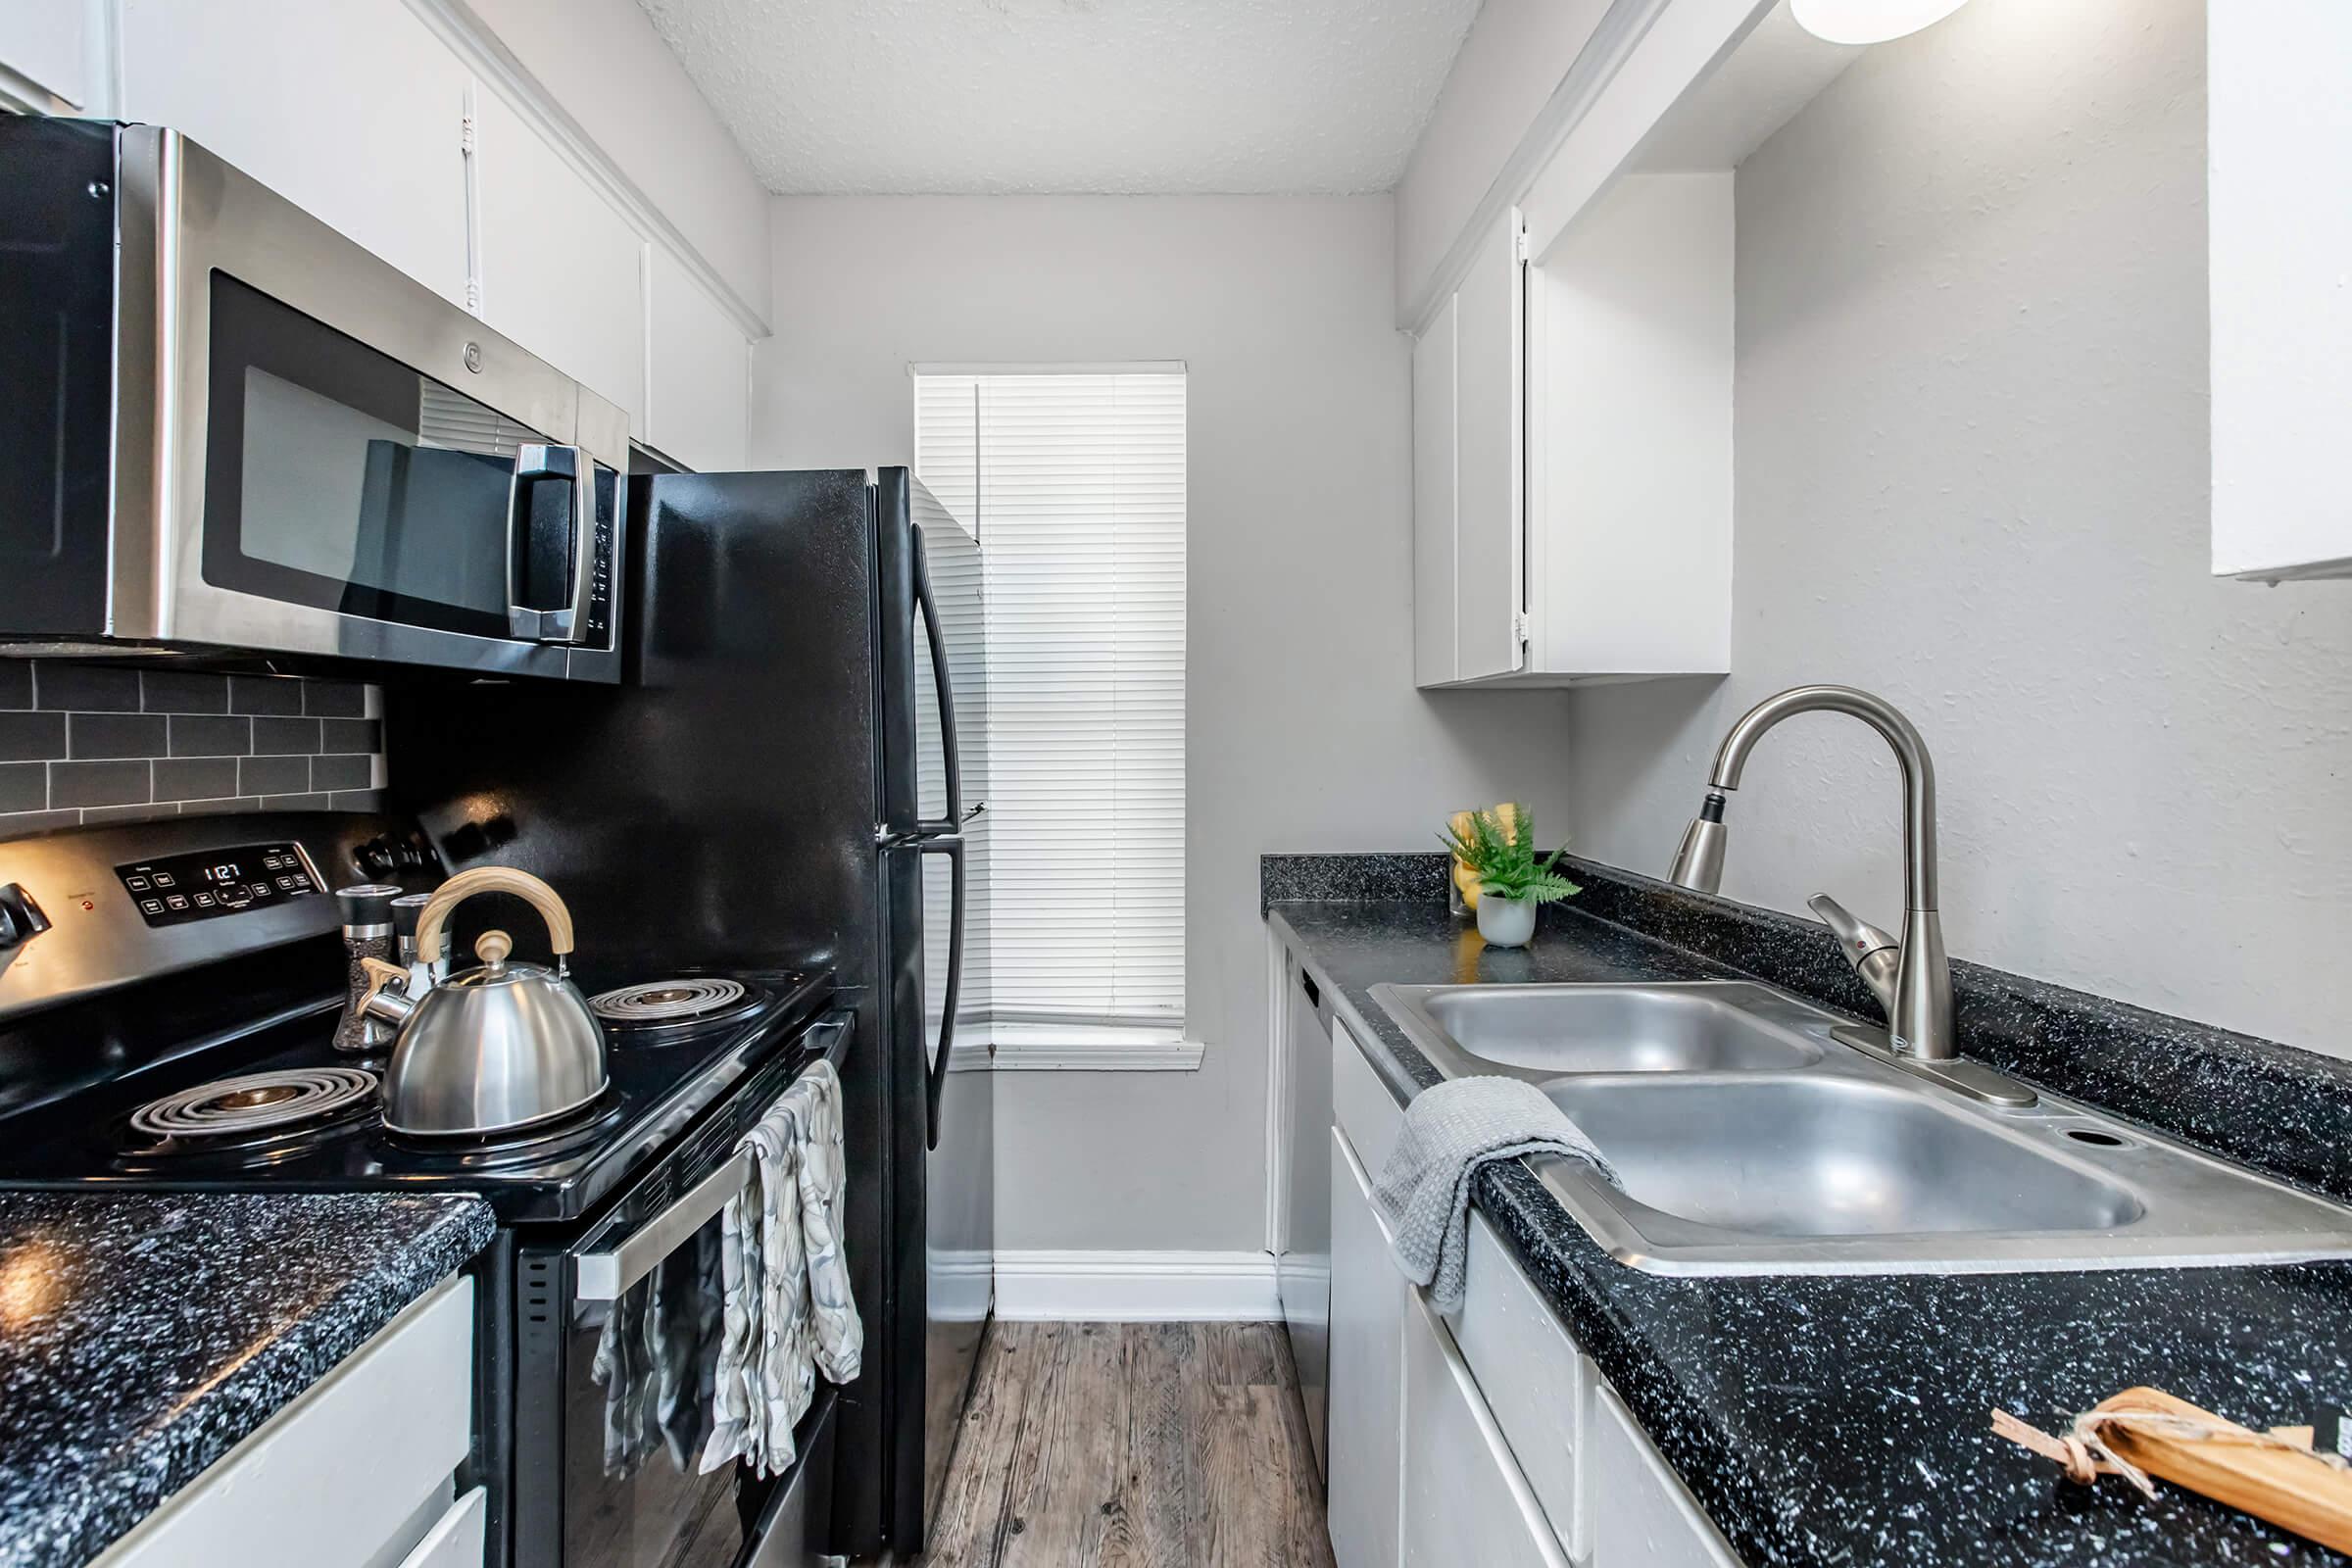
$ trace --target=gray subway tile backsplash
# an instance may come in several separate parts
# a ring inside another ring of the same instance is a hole
[[[228,711],[228,676],[213,672],[149,669],[141,671],[143,707],[149,712],[183,714],[220,714]]]
[[[84,808],[146,804],[152,801],[152,763],[143,760],[57,760],[48,764],[48,803],[51,808]]]
[[[138,670],[53,661],[38,661],[33,667],[36,706],[44,710],[74,711],[138,711],[142,699]]]
[[[377,755],[383,751],[381,722],[376,719],[328,719],[321,720],[320,752],[327,754]]]
[[[319,751],[321,738],[320,719],[300,717],[256,717],[253,721],[253,749],[256,755],[313,755]]]
[[[18,812],[44,809],[47,805],[47,768],[44,762],[0,763],[0,812]]]
[[[224,675],[208,671],[0,659],[0,839],[80,823],[197,812],[273,808],[382,809],[383,765],[379,693],[363,683],[291,677]]]
[[[239,760],[227,757],[160,759],[153,763],[154,800],[158,803],[229,798],[238,794]]]
[[[261,808],[270,810],[322,810],[330,808],[330,795],[323,793],[304,793],[295,795],[266,796],[262,798]]]
[[[167,721],[165,715],[142,713],[74,713],[69,714],[68,756],[76,759],[110,759],[146,758],[167,755]]]
[[[170,718],[170,755],[176,757],[230,757],[246,755],[252,751],[252,719],[240,716],[174,715]]]
[[[366,687],[354,682],[331,680],[318,680],[305,683],[302,711],[307,715],[355,719],[364,717],[368,710]]]
[[[372,782],[372,760],[366,756],[335,756],[319,755],[309,759],[312,790],[362,790],[369,788]]]
[[[255,796],[307,792],[310,787],[310,758],[306,756],[246,757],[238,761],[238,785],[233,794]]]
[[[32,711],[0,711],[0,761],[43,760],[66,755],[68,714]],[[7,667],[6,662],[0,662],[0,670]]]
[[[232,676],[229,683],[230,712],[258,715],[300,715],[303,711],[302,681],[287,677]]]

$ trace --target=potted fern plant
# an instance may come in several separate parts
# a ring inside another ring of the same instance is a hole
[[[1480,936],[1491,946],[1509,948],[1524,946],[1533,936],[1537,906],[1571,897],[1582,890],[1554,869],[1565,848],[1540,859],[1537,854],[1532,814],[1524,805],[1466,812],[1440,836],[1478,881],[1476,915]]]

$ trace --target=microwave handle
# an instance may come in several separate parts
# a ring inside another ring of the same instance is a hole
[[[739,1149],[710,1174],[616,1243],[574,1255],[574,1297],[583,1301],[616,1300],[722,1211],[728,1200],[743,1192],[752,1174],[752,1155]],[[851,1029],[847,1022],[828,1019],[811,1028],[809,1042],[838,1066]]]
[[[507,525],[507,594],[510,636],[546,643],[567,643],[580,641],[594,565],[595,522],[595,465],[586,449],[574,446],[524,444],[519,447],[510,485]],[[571,492],[569,545],[572,577],[569,602],[562,610],[542,611],[517,603],[516,574],[518,533],[527,523],[529,489],[536,481],[565,479]]]

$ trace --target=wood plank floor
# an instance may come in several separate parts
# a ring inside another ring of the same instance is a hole
[[[993,1326],[952,1464],[927,1568],[1330,1568],[1320,1490],[1284,1331],[1273,1324],[1102,1324],[1015,1323]]]

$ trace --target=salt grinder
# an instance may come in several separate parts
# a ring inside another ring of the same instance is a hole
[[[395,903],[404,891],[395,885],[368,883],[337,889],[336,895],[341,910],[347,958],[347,999],[332,1041],[337,1051],[358,1054],[378,1054],[388,1050],[397,1031],[393,1026],[361,1010],[371,981],[363,961],[369,958],[391,961],[396,944]]]

